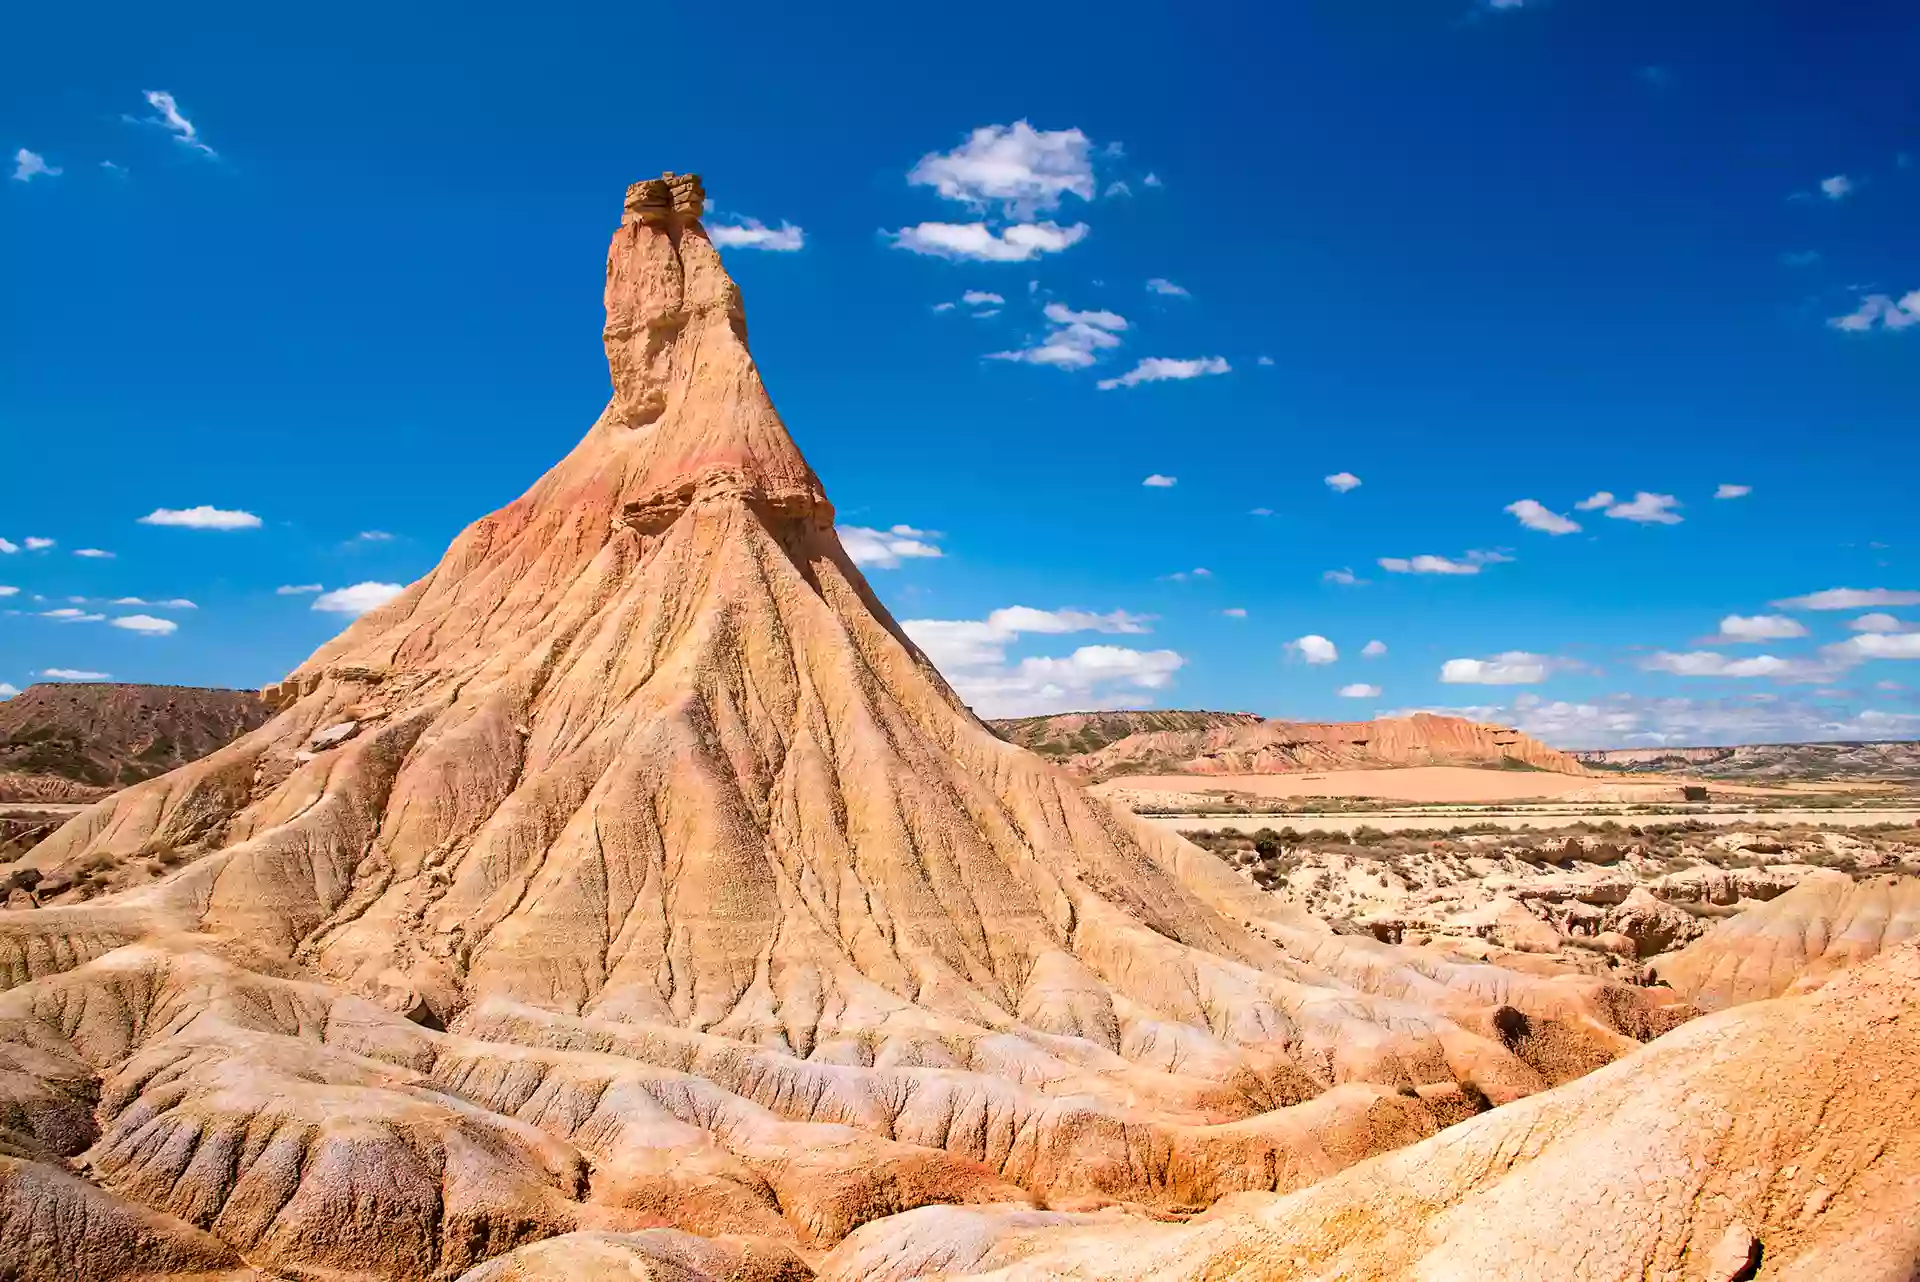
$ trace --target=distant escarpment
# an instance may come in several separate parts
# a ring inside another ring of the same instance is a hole
[[[91,800],[197,760],[266,722],[271,711],[253,691],[163,685],[42,683],[0,704],[0,802],[62,802]]]
[[[1029,747],[1090,781],[1140,774],[1240,775],[1432,765],[1456,765],[1539,770],[1578,775],[1587,772],[1579,760],[1512,728],[1428,713],[1363,722],[1315,723],[1263,719],[1251,714],[1170,711],[1156,712],[1073,713],[990,723],[1000,736]]]

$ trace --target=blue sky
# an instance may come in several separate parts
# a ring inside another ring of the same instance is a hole
[[[1913,485],[1920,472],[1920,125],[1910,82],[1920,17],[1913,5],[1562,0],[1329,2],[1263,6],[1059,5],[971,14],[842,3],[830,21],[780,6],[331,6],[327,11],[34,6],[9,20],[14,54],[0,92],[0,416],[8,475],[0,533],[0,684],[95,672],[118,679],[253,686],[277,679],[389,585],[422,575],[464,523],[514,497],[585,432],[608,392],[598,335],[602,260],[625,183],[667,169],[702,172],[768,384],[883,597],[983,712],[1191,705],[1327,720],[1419,707],[1468,708],[1568,744],[1920,736],[1920,573]]]

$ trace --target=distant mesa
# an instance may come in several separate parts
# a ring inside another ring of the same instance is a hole
[[[1316,723],[1268,720],[1252,714],[1175,711],[1076,713],[990,722],[1001,736],[1041,753],[1089,782],[1127,775],[1265,775],[1308,771],[1446,765],[1533,769],[1575,775],[1588,773],[1581,761],[1511,728],[1428,713],[1360,722]]]

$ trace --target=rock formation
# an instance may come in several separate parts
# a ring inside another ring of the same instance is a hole
[[[1352,723],[1312,723],[1238,718],[1221,719],[1221,714],[1170,714],[1214,718],[1182,729],[1141,729],[1096,748],[1055,755],[1055,759],[1081,778],[1096,780],[1140,774],[1253,775],[1325,770],[1432,765],[1505,766],[1579,775],[1587,772],[1579,761],[1514,729],[1429,713]],[[1043,720],[1061,723],[1095,714],[1069,714],[1063,717],[1018,722],[1020,742],[1072,744],[1078,726],[1060,725],[1058,730],[1033,723]]]
[[[699,223],[699,180],[673,175],[632,186],[606,262],[604,339],[614,394],[585,439],[521,498],[460,533],[436,568],[268,690],[273,720],[215,753],[90,807],[26,857],[51,879],[100,859],[157,863],[156,881],[0,917],[0,1274],[104,1279],[245,1274],[329,1279],[800,1278],[857,1228],[923,1207],[1018,1227],[1083,1216],[1184,1215],[1243,1191],[1285,1192],[1617,1058],[1666,1025],[1668,994],[1571,974],[1528,975],[1342,935],[1245,883],[1211,855],[1092,799],[1065,773],[984,729],[882,608],[835,538],[830,503],[774,411],[747,350],[741,299]]]
[[[816,1276],[827,1282],[930,1276],[1000,1282],[1345,1282],[1352,1279],[1620,1280],[1830,1282],[1906,1282],[1920,1265],[1920,1129],[1911,1124],[1920,1093],[1920,948],[1907,944],[1847,973],[1816,994],[1750,1004],[1688,1024],[1633,1055],[1567,1086],[1476,1117],[1420,1144],[1369,1160],[1289,1197],[1241,1194],[1185,1226],[1144,1225],[1086,1216],[1043,1223],[1031,1212],[1007,1208],[930,1208],[861,1228],[823,1262]]]
[[[1822,870],[1805,877],[1792,890],[1722,923],[1698,942],[1657,963],[1657,976],[1694,1002],[1709,1009],[1817,988],[1842,971],[1891,947],[1920,938],[1920,878],[1881,875],[1857,881],[1843,873]]]

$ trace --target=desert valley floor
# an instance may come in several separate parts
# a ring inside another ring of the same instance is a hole
[[[747,348],[743,300],[702,229],[699,179],[673,175],[632,185],[606,259],[604,341],[614,395],[577,447],[515,501],[468,526],[433,570],[266,690],[262,709],[220,700],[230,742],[101,797],[52,797],[0,847],[0,1277],[36,1279],[903,1281],[910,1279],[1914,1279],[1920,1257],[1920,830],[1894,817],[1842,831],[1801,811],[1909,804],[1901,786],[1846,792],[1695,773],[1626,775],[1499,728],[1445,718],[1309,728],[1236,716],[1089,739],[1086,727],[983,725],[880,603],[835,536],[833,506],[777,416]],[[1473,806],[1534,808],[1530,831],[1511,832]],[[1366,822],[1408,804],[1411,835]]]

